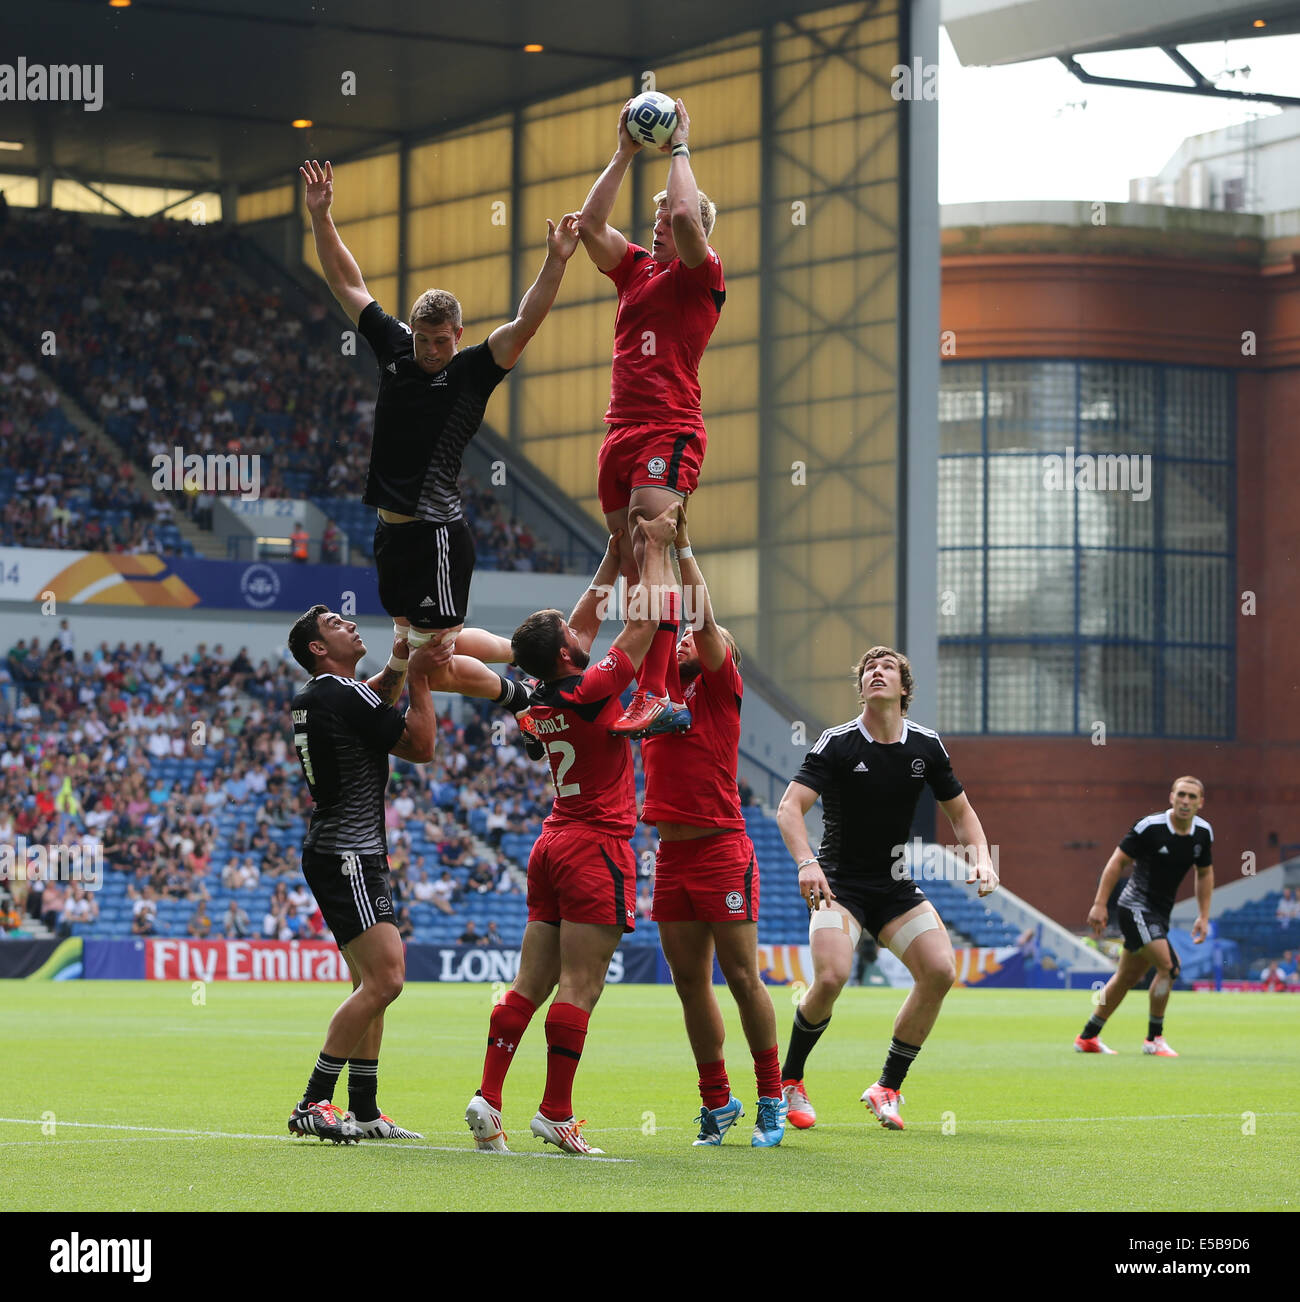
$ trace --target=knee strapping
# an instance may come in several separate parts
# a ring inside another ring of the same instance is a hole
[[[897,930],[889,942],[888,947],[895,956],[901,959],[908,946],[920,935],[939,926],[938,919],[934,912],[928,911],[905,923]]]

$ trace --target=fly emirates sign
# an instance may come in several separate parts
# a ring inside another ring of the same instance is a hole
[[[326,942],[296,942],[225,940],[212,941],[151,939],[147,941],[145,973],[147,979],[197,981],[338,981],[351,980],[346,961],[336,947]]]

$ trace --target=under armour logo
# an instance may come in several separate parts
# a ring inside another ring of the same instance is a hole
[[[496,1047],[505,1049],[508,1052],[513,1052],[516,1047],[514,1043],[508,1043],[502,1038],[498,1038],[496,1041]]]

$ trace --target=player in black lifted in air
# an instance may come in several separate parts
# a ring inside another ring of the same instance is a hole
[[[1117,902],[1117,920],[1124,938],[1124,953],[1117,969],[1097,998],[1095,1011],[1073,1044],[1078,1052],[1114,1054],[1100,1039],[1100,1031],[1124,997],[1153,967],[1156,971],[1149,990],[1149,1028],[1141,1050],[1147,1055],[1178,1057],[1163,1036],[1165,1010],[1179,970],[1178,958],[1168,938],[1170,918],[1177,890],[1189,869],[1195,867],[1198,914],[1191,931],[1193,943],[1201,944],[1207,934],[1213,883],[1211,824],[1197,815],[1204,802],[1204,786],[1198,778],[1184,775],[1176,780],[1169,795],[1170,808],[1139,820],[1114,850],[1102,873],[1088,921],[1099,940],[1108,922],[1107,902],[1121,875],[1131,867],[1133,871]]]
[[[430,639],[440,645],[431,688],[491,700],[517,713],[527,707],[527,690],[487,668],[488,663],[510,663],[510,640],[464,626],[475,556],[471,533],[462,513],[458,483],[463,451],[480,427],[490,395],[516,362],[553,305],[568,260],[578,245],[577,214],[564,216],[557,227],[548,218],[547,255],[540,274],[521,300],[516,318],[495,328],[484,342],[458,350],[463,328],[461,306],[449,292],[433,289],[423,292],[412,307],[409,325],[387,314],[366,288],[358,265],[340,238],[329,213],[333,195],[332,165],[312,160],[300,167],[318,255],[331,291],[374,351],[379,369],[379,387],[369,468],[363,501],[378,512],[374,551],[381,602],[414,651]]]
[[[810,941],[815,979],[797,1009],[781,1080],[789,1120],[797,1129],[811,1128],[817,1119],[803,1084],[805,1060],[830,1021],[832,1007],[852,970],[855,948],[864,928],[903,962],[915,981],[894,1023],[893,1036],[880,1079],[860,1097],[885,1128],[902,1131],[900,1084],[934,1025],[956,973],[951,943],[938,914],[909,874],[904,854],[922,787],[929,785],[961,844],[974,853],[965,877],[985,896],[998,886],[982,826],[954,773],[938,734],[905,718],[915,687],[908,658],[887,647],[869,648],[855,668],[855,679],[864,709],[859,717],[826,731],[810,749],[779,805],[777,824],[798,867],[800,891],[811,908]],[[804,817],[821,796],[825,833],[817,856],[809,848]]]
[[[303,874],[351,970],[354,991],[336,1010],[302,1100],[288,1119],[289,1132],[347,1143],[365,1138],[421,1138],[391,1122],[376,1106],[377,1074],[385,1008],[400,994],[404,980],[404,948],[395,923],[385,835],[384,798],[391,753],[414,763],[428,763],[434,755],[436,720],[428,679],[434,667],[435,650],[428,644],[409,658],[409,707],[404,713],[396,709],[408,672],[407,641],[397,636],[388,665],[368,681],[357,679],[354,670],[367,651],[355,624],[318,603],[296,621],[287,640],[294,658],[312,677],[292,699],[293,742],[315,806],[303,843]],[[332,1103],[334,1089],[343,1065],[348,1064],[349,1111],[342,1113]]]

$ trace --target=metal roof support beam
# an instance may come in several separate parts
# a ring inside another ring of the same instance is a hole
[[[1195,84],[1188,85],[1099,76],[1085,71],[1073,55],[1058,56],[1059,61],[1079,80],[1085,84],[1178,93],[1259,103],[1267,103],[1285,106],[1300,106],[1300,97],[1288,96],[1272,93],[1230,90],[1214,86],[1180,54],[1166,47],[1165,51],[1180,68],[1194,78]]]

